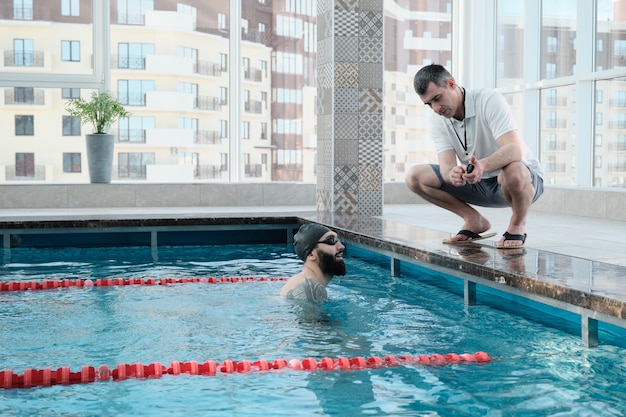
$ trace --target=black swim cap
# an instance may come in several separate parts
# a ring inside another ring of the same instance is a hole
[[[300,259],[304,261],[316,245],[322,236],[331,231],[331,229],[319,224],[305,224],[300,227],[299,231],[295,234],[293,243],[296,253]]]

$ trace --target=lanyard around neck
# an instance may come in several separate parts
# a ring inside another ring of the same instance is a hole
[[[462,140],[457,132],[455,127],[451,120],[450,119],[450,123],[457,138],[459,142],[463,148],[467,157],[468,153],[466,125],[466,121],[463,122],[464,136],[464,141],[460,141]],[[463,101],[464,115],[465,115],[465,88],[461,89],[463,97]]]

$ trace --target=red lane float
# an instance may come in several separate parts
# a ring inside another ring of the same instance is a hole
[[[191,283],[206,283],[210,284],[229,283],[262,282],[268,282],[285,281],[289,278],[282,277],[184,277],[182,278],[163,278],[159,279],[151,278],[133,278],[125,279],[119,278],[97,279],[95,281],[90,279],[85,280],[79,279],[45,280],[41,282],[31,281],[17,281],[0,283],[0,292],[20,291],[53,289],[74,287],[81,288],[103,287],[116,286],[139,285],[149,286],[156,285],[167,285]]]
[[[84,365],[79,372],[71,372],[70,367],[62,367],[55,370],[47,368],[41,370],[26,368],[23,374],[17,374],[10,370],[0,371],[0,388],[9,389],[42,386],[81,384],[111,380],[118,381],[134,378],[138,379],[159,378],[163,375],[177,375],[186,374],[193,375],[214,376],[219,373],[226,374],[268,371],[284,369],[314,371],[339,371],[373,369],[413,364],[431,366],[440,366],[465,363],[489,363],[492,359],[486,352],[477,352],[473,354],[467,353],[460,354],[452,353],[444,355],[438,354],[410,356],[405,354],[399,358],[391,355],[382,358],[373,356],[366,359],[360,356],[352,358],[340,357],[335,359],[326,357],[318,361],[310,357],[302,360],[294,359],[289,360],[277,359],[271,362],[261,359],[253,362],[246,360],[239,361],[225,360],[221,365],[211,360],[201,363],[194,361],[185,362],[173,361],[168,368],[158,362],[147,365],[141,363],[129,364],[120,363],[113,370],[104,364],[96,368]]]

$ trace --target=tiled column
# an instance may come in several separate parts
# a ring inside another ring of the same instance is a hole
[[[382,214],[383,200],[382,176],[383,172],[383,18],[383,0],[318,0],[318,88],[317,103],[318,119],[317,142],[318,157],[317,164],[317,210],[324,213],[378,216]]]

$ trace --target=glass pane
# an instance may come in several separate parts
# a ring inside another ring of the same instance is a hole
[[[452,17],[451,2],[420,1],[400,2],[385,0],[384,43],[384,110],[384,181],[404,181],[407,168],[417,163],[437,162],[437,158],[429,132],[429,126],[432,110],[423,104],[413,88],[413,77],[419,69],[432,63],[441,64],[451,71],[452,41]]]
[[[626,2],[611,0],[597,0],[597,22],[596,45],[596,71],[618,68],[619,67],[626,67],[626,32],[625,28],[626,18]]]
[[[626,187],[626,78],[615,78],[617,79],[604,80],[596,82],[594,159],[593,172],[593,185],[599,187]]]
[[[498,0],[497,7],[497,31],[496,35],[497,45],[496,57],[497,63],[496,74],[498,87],[504,87],[518,84],[523,81],[524,19],[524,2],[513,2],[509,0]]]
[[[540,158],[544,171],[544,184],[559,185],[575,185],[575,152],[576,114],[571,112],[575,105],[572,101],[575,96],[575,86],[570,84],[565,86],[545,89],[541,91]]]
[[[542,2],[541,66],[541,79],[550,79],[568,76],[575,74],[576,56],[577,18],[577,0],[551,0]]]

